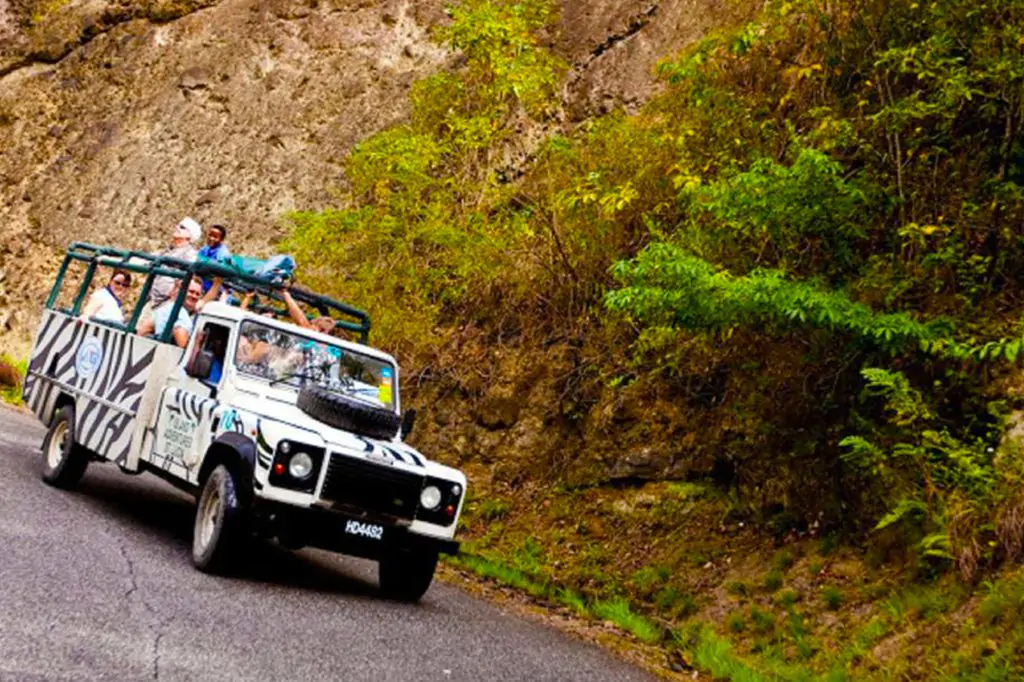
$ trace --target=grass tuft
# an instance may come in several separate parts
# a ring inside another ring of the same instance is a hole
[[[752,668],[736,656],[729,642],[721,638],[708,628],[704,628],[698,635],[696,644],[692,650],[694,664],[700,669],[708,671],[714,679],[727,680],[734,682],[765,682],[767,678]]]
[[[592,612],[599,618],[611,622],[637,637],[640,641],[650,644],[654,644],[660,642],[662,638],[662,630],[648,619],[632,611],[629,601],[623,599],[606,600],[593,603]]]
[[[478,518],[485,521],[492,521],[501,519],[507,516],[511,508],[511,504],[507,501],[497,498],[488,498],[478,501],[474,506],[473,511]]]
[[[842,604],[844,600],[843,594],[837,587],[829,585],[824,587],[822,591],[822,597],[825,602],[829,610],[837,610]]]
[[[767,592],[772,593],[780,589],[783,583],[783,576],[782,571],[776,568],[769,571],[764,578],[764,587]]]
[[[750,593],[750,587],[745,581],[732,581],[726,585],[726,589],[729,594],[736,596],[747,597]]]
[[[1002,621],[1011,617],[1018,617],[1024,610],[1024,577],[1019,576],[1015,578],[987,584],[988,593],[979,607],[979,614],[983,623],[990,624]]]

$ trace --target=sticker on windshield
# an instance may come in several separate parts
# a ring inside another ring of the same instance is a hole
[[[392,403],[392,370],[386,367],[381,369],[381,380],[379,388],[378,399],[386,405]]]

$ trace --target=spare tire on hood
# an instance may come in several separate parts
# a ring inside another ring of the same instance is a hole
[[[401,425],[401,416],[390,410],[370,405],[355,398],[314,386],[305,386],[300,389],[297,400],[297,407],[313,418],[333,427],[375,439],[390,440],[396,435]]]

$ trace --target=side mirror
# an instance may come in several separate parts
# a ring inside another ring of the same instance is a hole
[[[412,432],[417,414],[415,409],[411,408],[404,412],[402,419],[400,433],[402,440],[403,440]]]
[[[211,374],[214,362],[214,357],[211,351],[201,351],[196,354],[186,370],[187,374],[191,377],[203,381],[207,380]]]

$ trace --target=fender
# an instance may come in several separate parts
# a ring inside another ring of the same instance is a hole
[[[201,486],[209,474],[217,464],[223,462],[230,466],[235,466],[235,471],[242,479],[243,490],[252,491],[254,484],[254,474],[257,458],[257,448],[254,441],[242,434],[234,432],[225,432],[216,437],[208,448],[200,471],[199,480]]]

